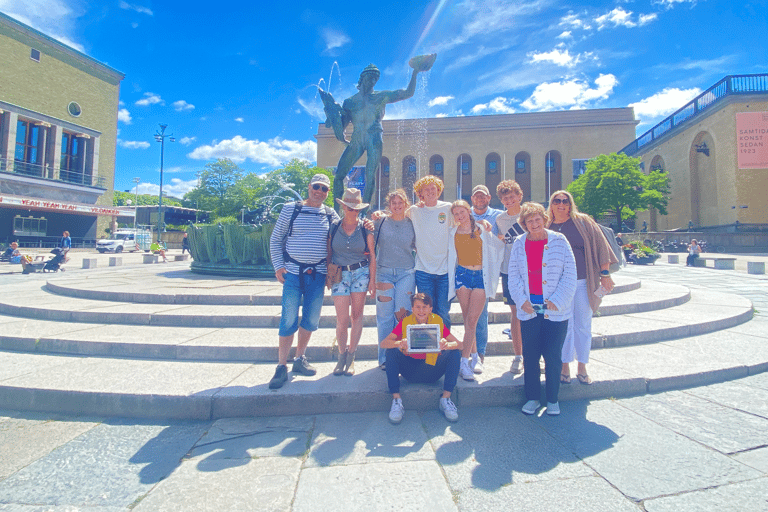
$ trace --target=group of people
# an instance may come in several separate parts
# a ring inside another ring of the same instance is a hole
[[[490,209],[491,193],[484,184],[472,189],[471,201],[440,202],[444,182],[430,174],[413,184],[419,200],[414,206],[401,188],[387,195],[387,212],[373,212],[372,220],[360,219],[360,211],[368,207],[357,189],[346,189],[338,201],[343,217],[324,204],[331,181],[321,173],[310,180],[308,200],[285,205],[272,232],[270,250],[276,277],[283,284],[282,311],[279,333],[279,363],[269,386],[273,390],[287,382],[287,361],[296,331],[299,335],[292,371],[303,376],[317,373],[304,355],[312,332],[317,330],[329,263],[331,268],[330,286],[337,318],[336,336],[340,355],[332,375],[353,375],[356,349],[360,340],[366,294],[375,295],[379,350],[378,359],[393,397],[389,420],[399,424],[405,412],[400,393],[400,375],[410,382],[435,382],[444,377],[439,408],[450,422],[458,419],[457,408],[450,398],[459,376],[469,382],[482,372],[488,336],[488,299],[494,297],[501,276],[504,300],[511,310],[510,332],[514,355],[510,369],[513,374],[523,373],[527,401],[522,412],[533,415],[541,405],[540,358],[545,362],[546,413],[559,415],[558,395],[560,383],[571,383],[570,364],[575,358],[579,383],[592,384],[586,368],[591,344],[591,319],[603,296],[614,288],[608,268],[617,261],[600,228],[590,216],[579,213],[569,192],[560,190],[551,195],[548,211],[540,203],[522,203],[523,191],[514,180],[503,180],[495,191],[505,210]],[[440,333],[439,353],[408,353],[407,327],[416,324],[436,324]],[[459,302],[465,330],[460,339],[451,334],[450,304],[454,297]]]

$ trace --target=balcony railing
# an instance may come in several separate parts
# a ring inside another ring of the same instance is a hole
[[[106,179],[102,176],[96,176],[80,171],[75,171],[19,161],[11,159],[0,158],[0,173],[5,173],[22,175],[57,182],[69,183],[91,187],[105,188],[106,184]],[[58,175],[58,179],[53,177]]]
[[[660,138],[668,136],[675,132],[677,127],[689,120],[698,116],[705,114],[708,108],[717,103],[727,96],[760,93],[768,93],[768,74],[755,74],[751,75],[728,75],[700,95],[646,132],[620,151],[631,157],[648,144]]]

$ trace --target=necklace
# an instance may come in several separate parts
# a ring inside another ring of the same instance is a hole
[[[552,225],[549,226],[552,227],[558,232],[561,232],[561,230],[563,227],[570,219],[568,219],[564,222],[559,224],[558,227],[554,227],[554,224],[558,224],[558,223],[553,222]]]

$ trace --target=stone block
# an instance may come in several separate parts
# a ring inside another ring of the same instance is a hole
[[[678,264],[679,262],[679,255],[675,254],[672,254],[668,255],[668,263],[671,264]]]
[[[173,260],[176,261],[187,261],[189,257],[189,254],[181,254],[179,255],[173,255]]]
[[[110,256],[109,259],[109,266],[111,267],[118,266],[122,266],[122,257],[120,256]]]
[[[158,263],[158,255],[152,254],[144,254],[143,257],[143,263],[145,264],[149,264]]]
[[[707,260],[703,258],[699,257],[700,258],[695,258],[693,261],[693,266],[696,267],[706,267],[707,265]]]
[[[749,274],[765,274],[765,262],[747,261],[747,270]]]
[[[731,258],[723,259],[717,258],[719,259],[715,259],[714,266],[715,269],[719,269],[734,270],[735,268],[735,258]]]
[[[97,266],[97,259],[95,258],[83,258],[82,263],[82,267],[83,269],[87,269],[96,268]]]

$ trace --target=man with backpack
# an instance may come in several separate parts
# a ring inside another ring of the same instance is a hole
[[[312,332],[318,329],[327,270],[327,242],[330,224],[339,218],[335,211],[324,204],[330,188],[330,180],[325,174],[315,174],[310,181],[307,200],[285,204],[278,218],[270,239],[270,253],[277,280],[283,284],[281,319],[279,329],[279,362],[274,376],[269,383],[270,390],[280,388],[287,380],[287,361],[295,333],[299,332],[295,359],[292,366],[292,373],[308,376],[316,375],[316,369],[308,363],[305,354]],[[299,323],[299,309],[300,305],[302,309],[301,321]]]

